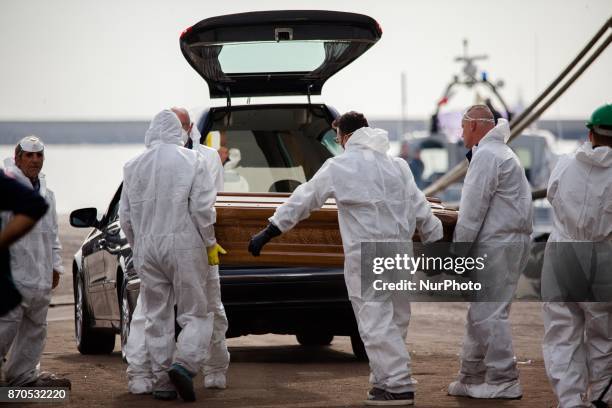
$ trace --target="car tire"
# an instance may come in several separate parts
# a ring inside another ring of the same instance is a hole
[[[131,321],[133,313],[129,303],[127,286],[125,281],[121,289],[121,296],[119,300],[120,310],[120,331],[121,349],[121,353],[123,361],[127,363],[127,359],[125,351],[129,334]]]
[[[334,336],[328,333],[301,333],[296,335],[296,338],[299,344],[305,346],[327,346],[331,344],[333,340]]]
[[[90,316],[82,276],[79,274],[76,279],[75,292],[75,306],[74,310],[75,330],[75,335],[78,351],[82,354],[110,354],[114,350],[115,338],[115,334],[106,330],[96,330],[90,326],[91,317]]]
[[[352,349],[355,356],[359,361],[369,361],[363,342],[359,334],[354,334],[350,336],[351,344]]]

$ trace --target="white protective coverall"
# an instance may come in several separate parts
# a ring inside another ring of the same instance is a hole
[[[338,219],[345,257],[344,272],[348,292],[355,314],[360,334],[369,358],[371,371],[370,381],[374,386],[392,393],[414,392],[416,382],[411,376],[410,357],[405,343],[410,315],[410,304],[401,293],[392,295],[382,302],[364,300],[361,293],[361,241],[411,241],[416,227],[420,232],[423,242],[437,241],[443,237],[442,223],[433,214],[429,204],[422,192],[417,188],[407,163],[403,159],[387,156],[389,144],[386,130],[364,127],[354,132],[345,146],[345,152],[333,158],[328,159],[310,181],[299,186],[284,205],[279,207],[269,220],[283,232],[288,231],[300,221],[308,217],[311,211],[322,206],[328,198],[335,198],[338,209]]]
[[[20,386],[36,380],[39,375],[39,363],[45,344],[47,332],[47,313],[51,298],[51,293],[53,270],[63,273],[56,209],[55,197],[52,191],[47,188],[44,174],[40,173],[39,178],[40,185],[39,192],[48,202],[49,210],[31,231],[10,247],[10,262],[13,280],[23,297],[22,304],[0,318],[0,360],[6,356],[10,349],[10,353],[3,368],[5,379],[11,386]],[[5,170],[26,186],[33,188],[32,183],[14,163],[12,159],[5,159]],[[14,214],[7,212],[2,212],[2,225],[6,224]]]
[[[201,268],[208,267],[208,273],[204,288],[208,305],[208,312],[214,313],[214,321],[211,341],[204,364],[203,373],[205,377],[205,384],[209,387],[225,388],[225,377],[229,364],[230,356],[226,346],[225,335],[228,327],[228,323],[221,297],[218,266],[211,266],[206,263]],[[127,373],[128,377],[128,388],[131,393],[137,394],[148,393],[152,392],[153,382],[150,359],[145,346],[145,318],[140,302],[137,302],[130,325],[130,330],[125,352],[128,363]],[[223,169],[219,155],[216,150],[200,144],[200,134],[196,127],[193,127],[190,137],[196,150],[204,156],[207,170],[214,181],[215,187],[218,192],[223,190]]]
[[[219,272],[219,265],[211,266],[207,264],[209,270],[205,288],[208,305],[208,311],[214,313],[214,320],[212,336],[207,356],[203,368],[203,374],[205,377],[205,386],[210,387],[225,388],[225,377],[230,361],[230,355],[227,348],[225,335],[228,328],[228,322],[223,304],[221,300],[221,296]],[[209,171],[214,181],[217,192],[222,192],[224,189],[224,174],[223,167],[219,153],[215,149],[205,146],[200,143],[201,135],[197,128],[194,126],[190,135],[193,145],[198,152],[204,156]]]
[[[194,375],[202,366],[211,337],[213,321],[212,313],[208,313],[204,285],[208,275],[206,248],[215,244],[214,230],[215,214],[213,209],[216,193],[213,182],[203,157],[194,151],[182,147],[180,122],[174,113],[167,109],[156,115],[145,135],[146,151],[124,165],[124,180],[119,212],[121,226],[132,248],[135,268],[141,280],[139,304],[145,317],[145,347],[150,358],[153,377],[153,391],[174,390],[167,373],[172,363],[178,363]],[[177,307],[176,319],[182,330],[176,342],[174,340],[174,307],[175,303]]]
[[[468,310],[458,383],[453,383],[449,389],[450,395],[465,395],[467,393],[450,389],[457,385],[465,389],[464,384],[470,384],[469,396],[477,398],[513,398],[521,395],[513,349],[509,316],[512,295],[519,277],[528,260],[533,211],[530,187],[517,156],[506,144],[510,131],[508,121],[500,118],[497,123],[472,150],[473,155],[463,185],[458,217],[453,242],[475,243],[476,251],[488,251],[485,271],[497,285],[504,281],[503,287],[512,293],[505,302],[471,302]],[[505,394],[503,383],[516,383],[510,395]],[[484,254],[473,254],[480,257]]]
[[[546,370],[561,407],[590,407],[590,401],[597,400],[612,378],[612,303],[544,302],[543,309],[545,330],[543,349]],[[581,241],[583,247],[585,240],[601,244],[599,256],[612,257],[612,149],[608,147],[593,148],[591,143],[587,142],[580,147],[576,153],[560,158],[549,180],[548,197],[553,209],[553,230],[548,240],[545,256],[542,287],[544,297],[547,290],[554,290],[554,270],[552,266],[556,257],[564,258],[557,250],[570,251],[570,242]],[[581,255],[580,264],[591,263],[591,252]],[[612,391],[608,391],[603,400],[608,403],[612,403]],[[608,261],[606,267],[608,273],[612,262]],[[574,273],[580,273],[582,268],[576,268]],[[559,245],[554,242],[568,243]]]

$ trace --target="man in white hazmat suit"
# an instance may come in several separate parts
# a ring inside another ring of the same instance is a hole
[[[214,314],[213,332],[208,352],[205,359],[203,371],[205,388],[226,389],[226,374],[229,364],[230,357],[226,345],[225,336],[228,326],[227,318],[221,299],[218,265],[210,266],[204,288],[209,311]],[[150,359],[145,346],[145,316],[140,302],[138,302],[132,317],[129,335],[125,351],[128,366],[127,370],[129,391],[134,394],[144,394],[153,392],[153,380]],[[181,122],[182,130],[188,134],[193,144],[193,149],[201,153],[204,157],[207,170],[212,177],[217,192],[223,190],[223,170],[220,157],[216,150],[200,144],[201,135],[190,119],[188,111],[183,108],[171,108]],[[202,269],[209,265],[201,265]]]
[[[22,304],[0,318],[0,363],[10,350],[6,363],[2,368],[6,382],[11,386],[62,387],[70,387],[70,380],[55,377],[49,373],[40,373],[38,367],[45,344],[47,332],[47,313],[51,298],[51,290],[58,285],[60,276],[64,271],[62,263],[54,193],[46,187],[46,179],[41,172],[44,161],[44,143],[36,136],[29,136],[22,139],[15,148],[14,160],[10,159],[5,160],[5,172],[26,186],[39,192],[49,205],[49,210],[31,231],[10,247],[10,266],[15,285],[23,297]],[[13,217],[13,213],[5,212],[1,216],[3,226]]]
[[[225,335],[228,328],[228,322],[223,304],[221,300],[219,265],[210,265],[205,288],[208,305],[208,310],[214,314],[213,332],[207,356],[203,366],[204,384],[206,388],[226,389],[226,375],[230,360],[230,355],[227,348]],[[205,157],[206,162],[215,184],[217,192],[222,192],[224,187],[223,168],[219,153],[214,149],[200,143],[201,137],[199,130],[194,126],[190,132],[193,148]]]
[[[216,192],[202,155],[183,147],[185,141],[181,124],[175,113],[167,108],[156,115],[145,135],[146,151],[124,165],[124,179],[119,212],[121,226],[133,250],[134,266],[141,280],[140,301],[145,317],[145,346],[150,358],[153,377],[153,396],[158,399],[175,399],[178,393],[185,402],[195,400],[192,378],[202,366],[211,337],[213,321],[212,313],[208,313],[204,288],[208,268],[201,268],[206,262],[206,250],[210,261],[216,257],[218,262],[219,247],[214,236],[215,213],[213,209]],[[174,337],[174,304],[178,307],[176,319],[182,330],[175,344]]]
[[[0,210],[13,212],[13,218],[4,225],[0,217],[0,316],[3,316],[21,304],[22,298],[13,281],[10,269],[10,253],[8,249],[10,245],[28,233],[44,215],[47,211],[49,206],[44,198],[35,191],[5,174],[3,170],[0,170],[0,206]],[[2,376],[0,367],[0,378]],[[2,360],[0,357],[0,366]]]
[[[511,302],[518,279],[528,260],[533,211],[530,187],[517,156],[506,143],[510,133],[508,121],[500,118],[496,124],[492,113],[486,105],[474,105],[467,110],[462,119],[463,138],[466,148],[471,149],[467,156],[470,162],[463,185],[458,218],[453,239],[456,243],[468,243],[478,255],[486,257],[483,286],[489,283],[497,284],[506,295],[501,299],[487,299],[483,302],[471,302],[468,311],[458,380],[450,384],[448,390],[449,395],[477,398],[522,398],[522,392],[514,356],[509,318]],[[497,292],[487,287],[492,295]]]
[[[587,125],[590,129],[588,142],[584,143],[575,153],[560,158],[550,178],[548,186],[548,197],[553,209],[553,230],[548,240],[543,271],[542,290],[543,300],[554,299],[557,285],[568,278],[560,274],[567,273],[578,279],[587,274],[592,267],[602,274],[607,285],[607,294],[600,297],[601,302],[576,302],[571,299],[557,299],[561,302],[544,302],[543,307],[545,333],[543,343],[543,352],[547,373],[561,407],[607,407],[612,401],[612,392],[609,387],[612,377],[612,300],[609,294],[609,286],[612,261],[612,104],[607,104],[594,111]],[[560,267],[559,263],[567,263],[570,267]],[[597,285],[598,279],[592,281]]]
[[[413,405],[416,380],[411,377],[410,357],[405,342],[410,315],[410,304],[402,293],[389,296],[383,302],[362,299],[361,286],[361,241],[411,241],[417,227],[424,242],[439,241],[443,235],[441,222],[433,214],[429,204],[422,192],[417,188],[407,163],[399,158],[393,158],[387,155],[389,144],[386,131],[369,127],[364,115],[354,112],[348,112],[334,121],[340,143],[345,150],[343,154],[327,160],[310,181],[299,186],[284,205],[279,207],[271,218],[267,228],[250,239],[249,251],[255,256],[259,255],[261,249],[271,238],[291,229],[300,221],[308,217],[311,211],[322,206],[328,198],[335,198],[338,209],[338,219],[345,257],[344,271],[349,297],[353,307],[361,336],[370,362],[372,388],[365,403],[369,405]]]

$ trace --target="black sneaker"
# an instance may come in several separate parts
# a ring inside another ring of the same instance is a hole
[[[376,394],[368,395],[368,399],[365,401],[365,405],[374,406],[407,406],[414,405],[414,392],[393,393],[386,391],[381,392],[383,393],[377,392]]]
[[[184,401],[188,402],[192,402],[196,400],[195,392],[193,385],[193,375],[186,370],[181,364],[173,363],[168,373],[171,381],[179,395]]]
[[[170,390],[168,391],[153,391],[152,394],[154,399],[166,401],[176,400],[177,398],[177,392],[175,391]]]
[[[370,389],[367,394],[367,398],[370,399],[374,398],[376,396],[381,395],[385,393],[385,390],[377,387],[374,387]]]
[[[592,405],[596,408],[609,408],[609,406],[607,403],[600,400],[595,400],[597,401],[592,401]]]
[[[33,381],[26,384],[22,385],[22,387],[33,387],[64,388],[71,389],[71,381],[68,379],[59,377],[54,374],[47,372],[42,372],[37,379]]]

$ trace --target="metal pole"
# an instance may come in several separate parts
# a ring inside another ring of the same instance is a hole
[[[401,73],[401,132],[399,140],[403,140],[404,135],[406,132],[406,106],[407,102],[406,87],[406,74],[403,70]]]
[[[556,87],[579,62],[605,33],[608,28],[612,27],[612,16],[607,21],[598,31],[580,52],[551,84],[542,92],[538,98],[533,102],[520,114],[511,122],[511,127],[517,125]]]
[[[586,62],[582,65],[558,91],[554,93],[548,101],[540,108],[519,124],[512,127],[512,131],[509,140],[510,141],[517,137],[523,130],[540,117],[542,113],[552,105],[584,72],[599,56],[607,47],[612,41],[612,33],[610,33],[606,40],[602,43]]]

